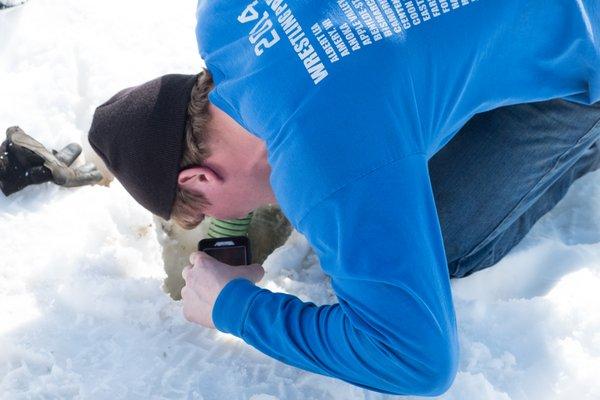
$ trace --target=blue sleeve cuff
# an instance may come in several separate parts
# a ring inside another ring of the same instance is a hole
[[[259,292],[265,290],[253,284],[250,280],[243,278],[236,278],[226,284],[219,294],[213,307],[212,316],[213,323],[217,329],[223,332],[232,334],[241,338],[242,336],[244,322],[250,306],[253,300]]]

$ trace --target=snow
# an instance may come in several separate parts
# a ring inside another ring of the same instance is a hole
[[[380,399],[390,397],[359,389],[346,383],[289,367],[258,352],[237,338],[185,322],[180,305],[160,290],[164,275],[163,246],[173,244],[150,214],[137,205],[116,181],[110,185],[68,190],[48,185],[28,188],[9,198],[0,197],[0,399],[92,398],[97,399]],[[600,171],[579,179],[562,202],[535,226],[526,239],[495,267],[453,283],[461,347],[460,370],[454,384],[442,399],[600,399],[600,232]],[[171,72],[194,73],[202,63],[197,54],[194,33],[195,1],[187,0],[170,3],[155,1],[32,0],[23,6],[0,11],[0,129],[17,124],[49,146],[57,148],[85,137],[94,108],[119,89]],[[275,291],[285,291],[322,305],[336,301],[305,238],[296,233],[264,263],[267,273],[260,285]]]

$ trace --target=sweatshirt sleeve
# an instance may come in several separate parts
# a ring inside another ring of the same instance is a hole
[[[300,220],[299,229],[305,234],[317,253],[324,271],[330,275],[338,300],[338,304],[318,306],[309,302],[303,302],[294,296],[262,289],[245,279],[236,279],[227,284],[217,298],[213,311],[213,321],[218,329],[237,336],[264,353],[285,363],[313,372],[338,378],[356,385],[384,393],[410,395],[439,395],[452,383],[457,367],[458,351],[455,319],[443,246],[427,171],[427,159],[421,155],[412,155],[388,163],[354,180],[338,189],[316,205]]]

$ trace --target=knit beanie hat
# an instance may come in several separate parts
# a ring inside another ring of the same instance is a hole
[[[198,75],[169,74],[140,85],[122,90],[96,109],[88,137],[90,143],[109,169],[138,203],[154,214],[169,220],[176,194],[180,162],[183,152],[187,112],[192,90]]]

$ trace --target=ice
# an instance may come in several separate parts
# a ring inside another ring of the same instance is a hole
[[[237,338],[185,322],[179,305],[160,289],[164,275],[164,248],[175,249],[179,239],[167,236],[154,218],[134,202],[117,181],[109,185],[66,190],[49,185],[28,188],[8,198],[0,197],[0,399],[60,398],[105,399],[249,399],[253,400],[296,399],[378,399],[389,398],[336,380],[295,369],[263,355]],[[526,239],[495,267],[453,283],[461,347],[460,370],[453,386],[442,399],[522,400],[527,399],[600,399],[600,171],[580,179],[561,203],[535,226]],[[17,124],[48,146],[59,148],[86,135],[94,108],[118,90],[170,72],[195,73],[200,65],[194,34],[196,1],[147,1],[33,0],[22,6],[0,11],[0,129]],[[305,238],[295,231],[286,243],[264,262],[267,271],[261,285],[275,291],[285,291],[320,304],[332,303],[336,299]],[[183,249],[193,248],[195,237],[180,238]]]

